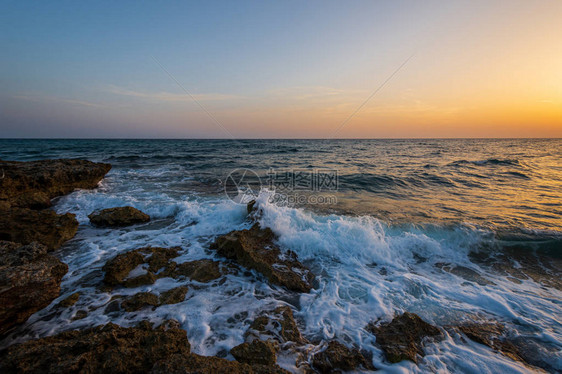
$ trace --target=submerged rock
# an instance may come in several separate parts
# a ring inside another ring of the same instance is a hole
[[[61,280],[68,270],[68,266],[47,253],[48,247],[37,243],[22,245],[12,242],[0,241],[0,334],[4,333],[17,324],[24,322],[34,313],[46,307],[59,296]]]
[[[236,261],[247,268],[253,269],[263,274],[271,283],[285,287],[290,290],[301,292],[309,292],[312,288],[312,284],[314,277],[310,270],[298,261],[294,253],[282,253],[279,247],[273,243],[274,235],[270,228],[262,229],[259,228],[259,224],[255,224],[251,229],[247,230],[233,231],[228,234],[220,236],[216,240],[211,246],[212,249],[216,249],[219,254],[225,257]]]
[[[25,372],[50,373],[149,373],[197,373],[201,374],[222,373],[247,373],[251,374],[280,373],[289,373],[277,366],[249,365],[214,357],[199,356],[190,352],[190,345],[185,331],[179,328],[177,322],[166,322],[154,329],[148,322],[142,322],[136,327],[124,328],[111,323],[82,331],[68,331],[56,335],[11,346],[0,354],[0,372],[8,374]]]
[[[0,180],[0,201],[4,201],[3,208],[18,207],[22,208],[39,209],[51,207],[50,199],[70,193],[77,189],[94,189],[111,168],[111,164],[98,163],[82,160],[57,159],[25,162],[7,161],[0,160],[0,168],[3,172],[3,176]]]
[[[144,247],[120,254],[110,260],[104,265],[102,269],[105,273],[104,282],[111,286],[122,285],[128,287],[135,287],[141,285],[153,283],[158,277],[170,275],[165,270],[170,264],[170,260],[179,255],[180,247],[167,248],[155,247]],[[134,277],[128,278],[131,272],[139,266],[145,264],[147,264],[146,273]],[[164,270],[163,272],[159,273],[160,270]]]
[[[470,339],[476,342],[487,346],[495,350],[500,352],[513,360],[518,361],[525,362],[516,346],[504,335],[505,331],[505,327],[503,324],[496,322],[476,322],[472,323],[467,323],[457,326],[457,329]]]
[[[316,369],[321,373],[328,373],[339,372],[339,370],[348,371],[361,369],[368,370],[375,370],[375,368],[370,361],[366,359],[364,355],[357,349],[349,349],[344,345],[336,341],[330,341],[326,348],[313,356],[312,365]]]
[[[278,346],[272,341],[264,341],[256,340],[250,343],[243,343],[232,348],[230,352],[235,359],[240,362],[249,364],[272,365],[276,365]]]
[[[377,327],[373,322],[365,328],[376,336],[376,342],[382,349],[391,363],[396,363],[406,359],[417,363],[417,355],[423,356],[423,342],[425,338],[430,337],[437,338],[441,336],[440,330],[436,327],[427,323],[415,314],[406,312],[399,316],[395,317],[391,322],[382,324]]]
[[[223,270],[222,270],[219,262],[208,259],[203,259],[177,264],[172,277],[185,276],[198,282],[206,283],[219,278],[223,275]]]
[[[93,225],[100,227],[123,227],[150,221],[150,216],[137,209],[130,206],[118,207],[105,209],[98,212],[91,213],[88,217]]]
[[[69,307],[73,305],[78,301],[80,297],[80,293],[78,292],[72,294],[60,302],[59,301],[58,306],[63,307]]]
[[[54,250],[58,248],[66,241],[74,237],[78,228],[78,224],[74,214],[68,213],[60,215],[50,210],[43,210],[39,211],[35,210],[19,208],[13,208],[6,211],[0,212],[0,240],[4,240],[24,244],[29,244],[33,242],[38,242],[47,246],[49,250]]]
[[[256,339],[261,340],[273,340],[279,343],[293,342],[299,344],[304,344],[305,340],[302,336],[293,315],[291,308],[288,306],[281,306],[265,312],[253,321],[245,335],[248,341],[252,341]]]

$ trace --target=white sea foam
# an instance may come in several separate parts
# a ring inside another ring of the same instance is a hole
[[[562,370],[562,293],[529,280],[516,284],[471,262],[468,255],[471,249],[490,240],[489,234],[469,227],[439,228],[391,227],[371,216],[356,217],[333,215],[319,215],[303,210],[269,204],[269,193],[264,190],[257,201],[261,211],[260,224],[272,228],[282,248],[293,250],[317,275],[317,285],[311,292],[297,297],[278,287],[271,286],[256,272],[229,274],[225,283],[201,284],[164,278],[152,285],[134,289],[118,289],[112,293],[100,290],[99,285],[103,276],[101,268],[107,260],[119,253],[143,246],[179,246],[183,248],[178,262],[207,258],[221,259],[207,247],[216,236],[237,229],[247,228],[252,224],[246,218],[246,207],[218,198],[193,197],[177,200],[162,192],[121,192],[112,187],[110,178],[109,185],[95,191],[78,191],[59,200],[56,209],[60,212],[70,211],[76,214],[81,225],[77,237],[66,245],[59,255],[71,268],[63,281],[61,296],[46,309],[34,314],[14,338],[18,340],[53,334],[60,331],[112,322],[125,326],[131,326],[144,319],[156,322],[169,318],[177,319],[187,331],[194,352],[206,355],[220,355],[229,358],[228,351],[241,342],[248,323],[263,310],[290,301],[305,336],[313,341],[335,338],[372,352],[375,366],[387,372],[527,372],[531,370],[474,342],[464,342],[458,334],[446,333],[446,340],[427,345],[425,357],[417,365],[408,362],[392,365],[385,363],[382,352],[373,344],[375,338],[363,329],[371,321],[391,319],[395,314],[405,311],[417,313],[425,320],[442,327],[476,314],[506,323],[514,335],[532,336],[553,349],[541,353],[553,368]],[[130,295],[142,290],[158,293],[183,284],[190,286],[186,299],[182,303],[130,313],[103,313],[114,295]],[[95,210],[119,205],[133,205],[154,217],[151,223],[123,229],[98,229],[89,225],[87,215]],[[491,284],[483,285],[439,269],[438,262],[467,267],[489,280]],[[58,302],[76,291],[83,293],[78,303],[66,309],[55,308]],[[72,319],[80,309],[88,310],[88,316],[80,321]]]

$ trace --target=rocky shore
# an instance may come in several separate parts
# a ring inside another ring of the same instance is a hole
[[[44,373],[73,372],[103,373],[289,373],[280,366],[280,357],[292,368],[304,373],[327,373],[376,370],[370,353],[350,344],[333,339],[319,341],[303,336],[290,306],[280,302],[278,307],[261,311],[247,327],[243,343],[232,348],[229,353],[235,361],[219,357],[204,357],[192,352],[187,332],[174,320],[168,320],[156,325],[144,320],[135,327],[121,327],[112,323],[81,330],[66,331],[58,334],[9,346],[0,353],[0,373]],[[111,165],[80,160],[47,160],[28,162],[0,161],[4,176],[0,181],[0,336],[4,336],[35,313],[48,306],[59,296],[61,282],[69,267],[54,256],[53,252],[76,234],[79,226],[73,213],[58,214],[51,210],[51,200],[79,189],[94,189],[110,169]],[[182,248],[146,246],[118,254],[105,263],[99,289],[131,289],[152,284],[165,277],[180,282],[186,279],[202,284],[228,282],[227,275],[238,271],[251,271],[271,284],[298,295],[311,292],[317,285],[316,275],[298,259],[297,254],[280,248],[272,230],[254,223],[249,229],[233,231],[216,237],[209,247],[217,256],[216,260],[206,259],[184,262],[179,260]],[[390,321],[373,321],[364,327],[389,364],[407,360],[417,363],[425,354],[425,346],[455,334],[484,345],[512,359],[530,364],[539,364],[527,353],[523,342],[510,340],[508,332],[502,324],[492,321],[482,321],[475,318],[473,322],[441,327],[431,325],[415,314],[406,312],[397,315]],[[105,308],[107,314],[122,310],[129,312],[149,310],[184,301],[192,286],[181,285],[160,293],[139,292],[113,298]],[[151,217],[132,207],[114,207],[89,214],[90,223],[95,227],[116,228],[149,222]],[[69,307],[79,301],[80,293],[76,292],[58,303],[61,308]],[[248,220],[253,221],[258,214],[255,202],[248,204]]]

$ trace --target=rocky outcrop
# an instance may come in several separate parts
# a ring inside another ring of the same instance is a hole
[[[440,330],[436,327],[427,323],[415,314],[406,312],[399,316],[395,317],[391,322],[382,324],[378,326],[372,323],[365,328],[376,336],[376,342],[385,353],[389,362],[394,363],[404,360],[409,360],[417,363],[417,356],[423,356],[423,343],[426,338],[437,338],[441,336]]]
[[[59,296],[61,280],[68,270],[68,266],[47,253],[48,247],[37,243],[22,245],[12,242],[0,241],[0,334],[4,333],[17,324],[24,322],[34,313],[48,306],[53,300]]]
[[[0,240],[10,241],[25,244],[29,244],[33,242],[38,242],[47,246],[49,250],[54,250],[58,248],[66,241],[74,237],[78,228],[78,224],[74,214],[68,213],[60,215],[50,210],[43,210],[39,211],[21,208],[13,208],[6,211],[0,212]]]
[[[347,371],[364,369],[362,370],[375,370],[375,368],[372,364],[359,350],[347,348],[346,346],[336,341],[331,341],[321,352],[314,354],[312,362],[313,367],[321,373],[329,373],[340,372],[340,370]]]
[[[25,372],[34,373],[128,373],[198,373],[202,374],[221,373],[241,373],[258,374],[287,372],[276,366],[249,365],[214,357],[203,357],[190,352],[190,345],[184,330],[180,329],[177,322],[169,321],[154,329],[148,322],[143,322],[136,327],[124,328],[111,323],[82,331],[72,331],[12,346],[0,354],[0,372],[8,374]]]
[[[306,343],[305,339],[302,336],[293,315],[291,308],[285,305],[263,313],[253,321],[245,335],[247,341],[260,340],[267,341],[272,340],[282,344],[288,342],[293,342],[299,345]]]
[[[64,195],[72,192],[76,189],[94,189],[111,168],[111,164],[97,163],[84,160],[76,160],[60,159],[58,160],[46,160],[25,162],[7,161],[0,161],[0,168],[3,172],[4,177],[0,179],[0,199],[3,203],[4,209],[18,207],[22,208],[39,209],[47,208],[51,206],[50,200],[55,197]]]
[[[171,266],[171,259],[179,255],[180,247],[167,248],[155,247],[144,247],[124,253],[118,255],[107,262],[102,269],[105,273],[104,282],[108,285],[113,286],[122,285],[126,287],[134,287],[146,284],[152,284],[157,278],[157,272],[159,277],[164,274],[169,275],[169,271],[165,271]],[[131,271],[142,265],[146,265],[144,269],[140,269],[145,273],[136,275],[130,276]],[[164,268],[164,272],[158,272]]]
[[[111,286],[137,287],[154,283],[158,278],[169,277],[178,278],[185,277],[199,282],[206,283],[219,278],[226,273],[226,270],[219,262],[207,259],[197,260],[178,264],[171,260],[179,255],[180,247],[167,248],[153,247],[144,247],[120,254],[107,262],[102,269],[105,273],[104,283]]]
[[[98,212],[91,213],[88,217],[94,226],[103,227],[124,227],[140,223],[150,222],[150,216],[137,209],[130,206],[125,207],[118,207],[105,209]]]
[[[146,307],[156,307],[167,304],[175,304],[184,301],[188,288],[185,286],[180,286],[164,292],[159,296],[150,292],[141,292],[126,298],[124,300],[121,304],[121,306],[125,311],[130,312],[136,311]]]
[[[270,365],[276,365],[278,346],[272,341],[262,341],[256,340],[250,343],[243,343],[232,348],[230,352],[235,359],[240,362],[249,364]]]
[[[293,252],[283,253],[277,245],[273,242],[274,238],[274,233],[268,228],[264,229],[260,229],[259,224],[255,224],[250,230],[233,231],[228,234],[218,237],[211,247],[216,250],[221,255],[225,257],[236,261],[243,266],[257,271],[261,273],[273,284],[283,286],[292,291],[305,292],[309,292],[312,288],[312,284],[314,277],[310,270],[298,261],[297,256]]]

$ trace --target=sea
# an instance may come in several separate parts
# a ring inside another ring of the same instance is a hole
[[[303,334],[313,345],[333,339],[368,352],[381,372],[497,373],[562,372],[562,139],[495,139],[261,140],[1,139],[0,159],[26,161],[42,159],[75,158],[110,163],[113,167],[96,190],[78,190],[54,201],[54,211],[75,213],[80,225],[77,235],[54,254],[70,266],[62,284],[61,296],[0,342],[2,346],[73,329],[81,329],[111,322],[124,326],[133,326],[143,319],[159,324],[163,319],[176,319],[186,331],[194,353],[231,358],[228,350],[244,341],[244,334],[252,320],[262,312],[282,304],[291,306]],[[178,262],[209,258],[222,260],[209,246],[219,235],[253,226],[245,204],[254,199],[259,213],[254,216],[261,226],[273,229],[282,250],[290,250],[317,275],[313,291],[297,294],[269,284],[262,275],[253,271],[226,275],[226,282],[206,284],[163,278],[151,285],[135,289],[106,290],[98,286],[103,278],[102,265],[117,254],[145,246],[182,247]],[[389,365],[373,336],[363,328],[371,321],[384,322],[405,311],[416,313],[424,320],[444,329],[445,339],[425,345],[425,355],[417,364],[407,361]],[[447,328],[468,321],[496,321],[503,324],[510,339],[526,349],[534,368],[512,360]],[[184,302],[136,312],[107,313],[105,308],[112,298],[142,291],[162,292],[184,284],[190,287]],[[91,226],[87,216],[95,210],[130,204],[152,216],[151,222],[126,228],[104,229]],[[56,304],[76,291],[82,295],[76,305],[62,310]],[[290,371],[299,372],[289,360],[279,363]],[[87,311],[87,318],[73,319],[79,310]]]

